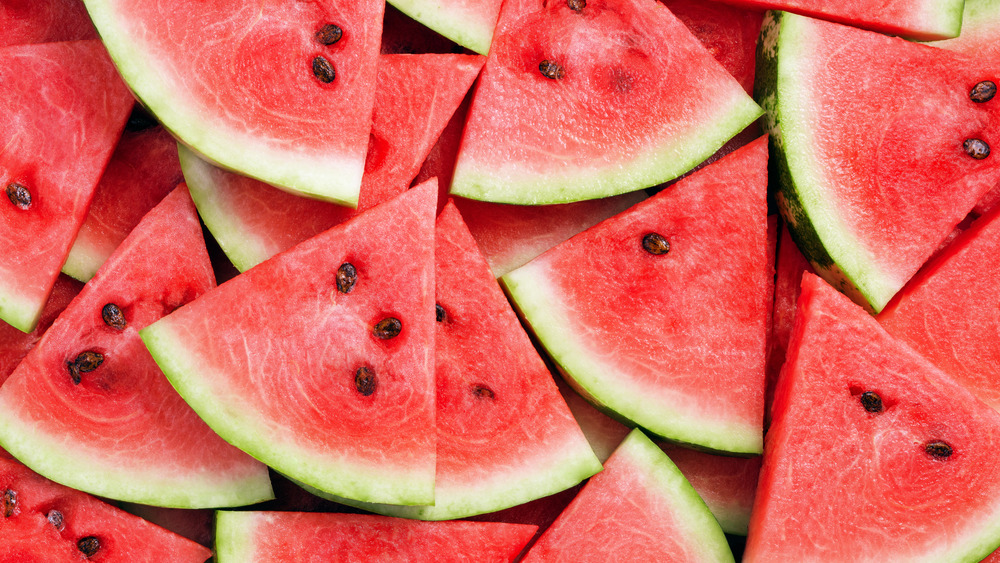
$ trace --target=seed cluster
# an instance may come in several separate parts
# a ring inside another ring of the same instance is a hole
[[[328,84],[333,82],[336,78],[337,74],[332,62],[326,57],[322,55],[318,55],[313,58],[311,66],[313,74],[321,83]],[[333,45],[339,42],[343,36],[343,29],[337,25],[332,23],[326,23],[314,32],[314,38],[316,42],[325,47]]]
[[[98,368],[104,362],[104,355],[95,351],[86,351],[79,354],[72,362],[67,362],[67,366],[72,380],[74,384],[80,384],[82,378],[81,374],[92,372]]]

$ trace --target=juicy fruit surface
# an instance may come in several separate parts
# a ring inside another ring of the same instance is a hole
[[[6,0],[0,7],[0,27],[4,32],[0,39],[0,46],[29,44],[87,39],[97,39],[97,34],[88,16],[82,0]]]
[[[82,288],[82,284],[76,280],[61,275],[57,279],[43,310],[38,324],[32,332],[25,333],[6,323],[0,323],[0,386],[6,380],[24,358],[35,346],[53,322],[79,292]]]

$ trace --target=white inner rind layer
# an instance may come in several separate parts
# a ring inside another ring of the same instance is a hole
[[[33,331],[40,319],[46,299],[41,299],[35,295],[27,295],[22,293],[23,288],[15,286],[13,287],[0,283],[0,318],[0,322],[5,322],[26,333]],[[8,283],[17,281],[11,278]]]
[[[263,513],[256,512],[217,511],[215,515],[215,559],[220,563],[256,563],[256,544],[253,540],[256,536],[258,527],[267,520]]]
[[[184,345],[183,326],[176,327],[169,316],[139,331],[140,335],[158,365],[181,396],[212,429],[228,442],[269,466],[293,479],[334,495],[374,502],[411,505],[416,504],[432,504],[434,500],[434,467],[401,468],[388,465],[374,464],[301,446],[295,429],[271,425],[259,413],[248,410],[239,389],[228,385],[229,377],[214,371],[210,359],[192,355],[189,348]]]
[[[744,454],[760,454],[763,449],[763,438],[759,426],[726,422],[691,409],[691,401],[683,394],[658,386],[653,382],[637,382],[611,358],[603,357],[599,346],[588,340],[587,332],[574,321],[554,287],[546,264],[535,261],[505,275],[500,280],[536,336],[575,389],[601,408],[666,439],[717,451]]]

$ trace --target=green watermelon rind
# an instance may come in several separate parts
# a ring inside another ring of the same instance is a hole
[[[854,301],[874,312],[880,311],[903,283],[880,268],[839,216],[833,202],[824,193],[824,177],[822,164],[812,159],[809,148],[815,145],[805,118],[810,109],[808,88],[802,88],[800,67],[807,68],[810,63],[808,56],[795,56],[809,47],[811,36],[803,28],[811,19],[783,12],[771,11],[766,14],[758,44],[755,89],[755,97],[765,111],[762,125],[769,138],[773,178],[777,178],[777,202],[795,243],[820,276]]]
[[[5,322],[25,333],[30,333],[35,329],[42,315],[42,308],[33,304],[34,297],[20,294],[22,288],[14,284],[15,280],[8,280],[9,285],[0,282],[0,318],[0,322]]]
[[[95,241],[78,236],[74,241],[61,271],[68,276],[85,283],[93,277],[108,255],[96,246]]]
[[[215,552],[216,560],[221,563],[237,563],[242,562],[253,563],[256,551],[256,545],[253,540],[263,513],[248,511],[215,511]]]
[[[741,91],[727,100],[717,100],[715,120],[692,128],[687,134],[668,136],[659,144],[637,155],[629,161],[610,164],[605,168],[580,168],[548,174],[540,174],[521,169],[515,164],[501,170],[491,170],[475,163],[460,161],[455,170],[450,194],[476,200],[523,205],[545,205],[601,198],[644,189],[670,181],[689,171],[712,155],[730,139],[762,115],[762,109]]]
[[[234,128],[224,132],[205,126],[205,119],[195,110],[178,103],[172,93],[176,90],[167,79],[169,72],[160,72],[159,62],[141,45],[133,41],[124,22],[120,21],[111,0],[85,0],[87,9],[117,69],[134,94],[174,136],[205,159],[220,167],[236,171],[288,191],[353,207],[357,206],[364,165],[364,155],[355,158],[336,155],[308,156],[293,150],[275,151],[244,131]]]
[[[409,474],[395,468],[353,463],[352,459],[337,459],[332,456],[321,456],[312,451],[296,446],[294,429],[269,428],[262,424],[260,418],[247,411],[247,405],[239,401],[240,393],[236,389],[223,388],[229,379],[222,374],[216,373],[198,357],[191,355],[177,331],[184,331],[184,326],[175,327],[169,316],[142,329],[140,335],[148,350],[170,382],[182,397],[208,425],[226,441],[279,472],[331,494],[345,497],[400,504],[431,504],[434,500],[434,481],[433,466],[429,473],[423,468],[410,469]],[[220,401],[224,397],[232,397],[232,402]]]
[[[491,21],[477,21],[453,6],[447,5],[439,0],[390,0],[390,4],[411,18],[452,41],[477,53],[487,56],[491,44],[497,14],[494,14]]]
[[[605,362],[598,353],[591,353],[586,342],[574,337],[575,333],[569,329],[573,324],[563,310],[552,305],[564,302],[552,290],[544,265],[532,262],[503,276],[500,280],[521,315],[572,387],[600,410],[630,426],[638,426],[661,438],[701,449],[739,455],[761,454],[763,450],[763,438],[759,425],[729,424],[683,413],[682,409],[687,402],[683,397],[678,397],[675,405],[660,404],[649,400],[652,390],[624,384],[625,377],[616,377],[616,366]]]

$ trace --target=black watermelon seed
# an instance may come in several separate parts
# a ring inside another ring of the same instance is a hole
[[[366,366],[362,366],[356,371],[354,381],[356,390],[364,396],[370,396],[375,392],[377,385],[376,375],[372,369]]]
[[[20,209],[25,210],[31,206],[32,202],[32,197],[30,192],[27,187],[20,183],[16,182],[12,182],[6,186],[6,194],[11,203]]]
[[[336,282],[338,291],[345,294],[349,293],[354,287],[357,281],[357,270],[351,263],[345,262],[338,268],[336,276]]]
[[[127,322],[121,309],[115,303],[106,303],[102,309],[102,319],[106,325],[117,330],[124,330],[127,326]]]
[[[969,96],[972,101],[978,103],[984,103],[993,99],[997,92],[997,85],[992,81],[986,80],[978,83],[971,89]]]
[[[140,105],[136,104],[133,108],[125,127],[126,131],[135,132],[142,131],[158,125],[157,120]]]
[[[60,511],[52,509],[48,512],[46,516],[49,523],[58,530],[62,531],[64,527],[64,519],[63,515]]]
[[[331,45],[337,43],[342,37],[343,33],[341,28],[334,24],[326,24],[316,31],[314,37],[321,45]]]
[[[81,374],[90,372],[95,370],[104,362],[104,356],[98,352],[90,351],[85,351],[76,357],[74,361],[67,363],[70,374],[74,384],[79,384],[81,381]]]
[[[494,391],[487,386],[482,384],[475,384],[472,389],[473,394],[479,399],[495,399],[495,395]]]
[[[938,440],[926,444],[924,448],[925,452],[938,459],[944,459],[949,457],[952,455],[953,451],[951,446],[945,442]]]
[[[586,6],[586,0],[567,0],[567,5],[568,3],[569,8],[575,12],[580,13]]]
[[[392,317],[387,317],[376,324],[373,329],[373,334],[378,338],[384,340],[391,339],[399,335],[401,331],[402,325],[399,319]]]
[[[78,550],[83,553],[86,557],[90,557],[98,553],[101,547],[100,541],[95,536],[88,536],[79,540],[77,543]]]
[[[545,77],[554,80],[560,80],[564,78],[565,74],[565,70],[561,65],[556,62],[545,59],[539,65],[539,72]]]
[[[872,391],[866,391],[860,395],[860,401],[867,412],[874,413],[881,413],[884,409],[883,403],[881,397],[876,393]]]
[[[443,322],[447,319],[447,315],[445,309],[441,305],[436,303],[435,305],[436,315],[436,322]]]
[[[5,489],[3,493],[3,513],[4,517],[11,517],[14,513],[17,507],[17,495],[16,491],[9,489]]]
[[[963,143],[963,147],[966,153],[971,157],[975,159],[980,160],[987,158],[990,153],[990,148],[987,143],[979,139],[968,139]]]
[[[666,238],[657,233],[649,233],[642,238],[642,248],[649,253],[655,255],[662,255],[668,253],[670,249],[670,245]]]
[[[335,79],[336,73],[331,63],[324,56],[316,56],[312,62],[312,70],[317,79],[324,83],[330,83]]]

